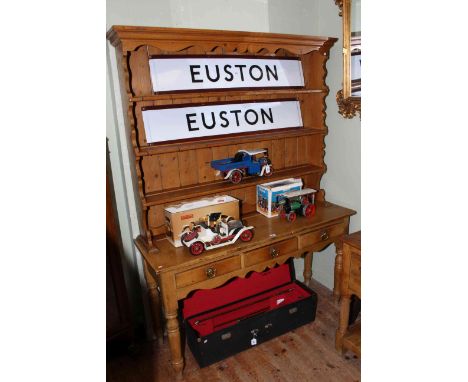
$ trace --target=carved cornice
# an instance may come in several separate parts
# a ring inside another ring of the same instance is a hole
[[[358,114],[361,119],[361,103],[360,99],[352,98],[354,97],[349,97],[345,99],[343,96],[343,90],[339,90],[336,96],[337,105],[338,103],[339,113],[345,118],[351,119]]]
[[[343,0],[335,0],[335,3],[339,8],[340,9],[339,16],[342,16]]]
[[[326,56],[330,53],[329,52],[335,43],[335,42],[339,40],[336,38],[328,38],[328,40],[324,42],[322,46],[319,49],[319,53],[325,56]]]
[[[280,49],[285,49],[293,54],[302,55],[318,50],[324,54],[337,40],[336,38],[270,33],[228,31],[195,29],[150,27],[118,26],[114,26],[107,32],[107,38],[113,46],[120,46],[123,52],[132,51],[143,45],[147,45],[159,48],[169,52],[175,52],[183,50],[195,44],[206,52],[220,47],[227,53],[264,53],[274,54]]]

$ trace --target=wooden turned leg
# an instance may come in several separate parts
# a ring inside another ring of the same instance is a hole
[[[166,313],[167,327],[167,331],[169,343],[171,354],[171,361],[175,374],[177,380],[182,380],[182,373],[184,365],[184,361],[182,356],[181,341],[178,321],[177,316],[177,310],[169,312]]]
[[[156,286],[148,289],[148,295],[150,304],[152,323],[153,332],[157,339],[159,345],[162,345],[164,336],[163,330],[163,326],[161,314],[161,310],[159,293]]]
[[[151,313],[152,327],[154,336],[156,336],[158,343],[162,345],[163,341],[163,327],[160,296],[157,286],[158,288],[157,280],[150,271],[145,260],[144,265],[144,272],[147,285],[147,290]]]
[[[339,326],[336,332],[335,345],[336,350],[343,354],[343,348],[342,344],[343,338],[346,333],[348,326],[349,317],[350,301],[350,296],[346,295],[341,297],[340,309],[340,313]]]
[[[335,243],[336,249],[336,253],[334,269],[334,286],[333,293],[335,300],[338,300],[341,294],[341,284],[343,264],[343,258],[342,253],[343,255],[342,244],[340,243]]]
[[[312,275],[312,268],[313,252],[307,252],[304,257],[304,273],[303,271],[304,283],[308,286],[310,286],[310,282]]]
[[[181,337],[178,318],[178,302],[176,290],[175,277],[174,273],[168,272],[160,274],[160,281],[164,310],[165,314],[167,334],[171,356],[171,362],[174,372],[176,380],[181,380],[183,376],[182,374],[184,366],[184,362],[182,348]]]

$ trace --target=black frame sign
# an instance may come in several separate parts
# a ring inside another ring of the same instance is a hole
[[[254,132],[269,131],[276,129],[295,128],[303,127],[300,104],[295,98],[286,100],[238,102],[181,105],[174,107],[142,107],[142,113],[147,143],[157,143],[232,134],[246,134]]]
[[[287,88],[304,88],[304,77],[300,58],[286,57],[281,58],[273,57],[241,56],[151,56],[149,60],[150,74],[153,92],[158,93],[164,92],[209,90],[222,89],[239,89],[254,88],[258,89]]]

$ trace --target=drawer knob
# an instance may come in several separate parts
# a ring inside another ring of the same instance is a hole
[[[270,249],[270,254],[272,258],[275,258],[279,256],[279,250],[273,247],[271,248]]]
[[[321,234],[321,240],[324,241],[328,239],[329,237],[328,233],[329,232],[325,231]]]
[[[206,269],[206,275],[208,278],[212,278],[216,276],[216,268],[212,267],[210,267]]]

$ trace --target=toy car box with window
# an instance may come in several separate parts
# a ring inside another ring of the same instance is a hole
[[[188,228],[198,222],[206,220],[210,214],[217,213],[225,219],[231,220],[232,219],[239,220],[239,200],[228,195],[219,196],[209,197],[193,201],[181,203],[177,205],[168,206],[164,210],[166,233],[167,239],[176,247],[184,246],[181,241],[181,236]]]
[[[301,190],[303,184],[301,178],[290,178],[257,185],[256,205],[258,212],[270,218],[273,217],[278,216],[279,212],[278,198],[283,194],[289,191]]]
[[[245,278],[237,278],[218,288],[214,289],[198,290],[181,302],[182,319],[189,347],[200,367],[204,367],[237,353],[262,343],[315,320],[317,301],[317,294],[295,278],[293,262],[291,261],[263,272],[253,272]]]

